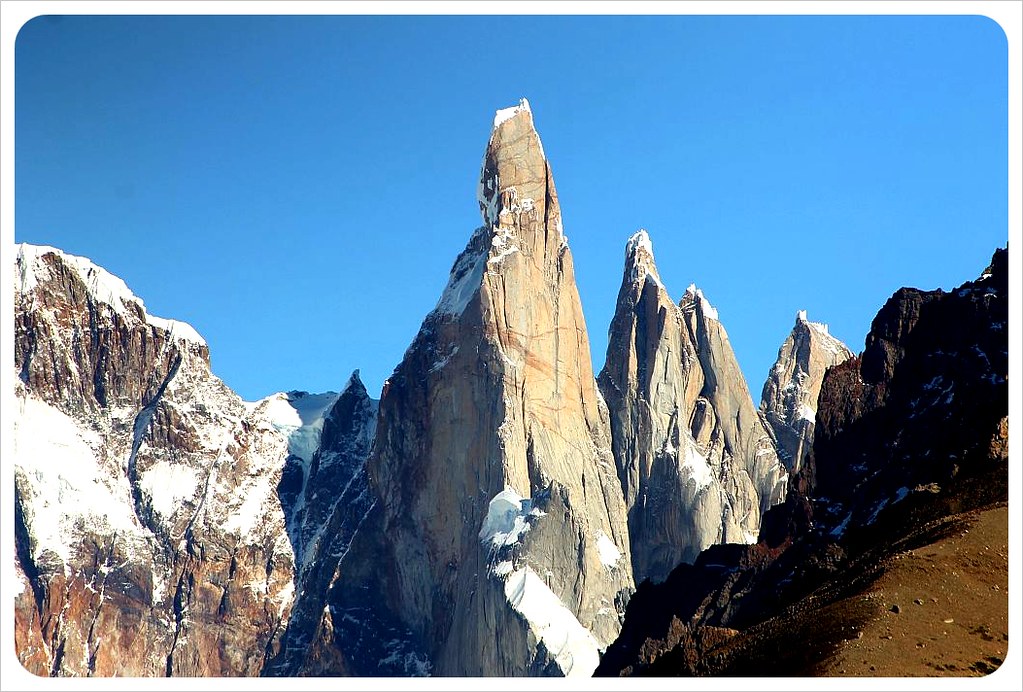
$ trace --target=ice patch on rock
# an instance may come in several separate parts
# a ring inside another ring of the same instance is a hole
[[[505,595],[511,607],[525,619],[531,631],[553,657],[565,676],[591,676],[600,661],[600,646],[590,631],[585,628],[558,597],[530,567],[526,566],[511,573],[505,583]]]
[[[598,554],[603,565],[608,568],[616,566],[622,558],[622,554],[614,543],[604,532],[600,532],[597,541]]]
[[[542,517],[544,512],[532,506],[532,501],[519,495],[514,489],[507,487],[490,501],[487,513],[479,533],[479,540],[485,544],[490,543],[494,548],[516,544],[530,528],[528,517]]]

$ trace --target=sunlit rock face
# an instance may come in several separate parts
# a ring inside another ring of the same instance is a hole
[[[808,321],[805,311],[799,311],[794,327],[780,348],[777,359],[763,388],[760,410],[770,425],[778,444],[779,455],[792,473],[798,473],[806,456],[812,448],[814,428],[819,394],[826,370],[854,356],[845,344],[829,334],[826,324]]]
[[[382,391],[374,450],[368,463],[368,475],[376,502],[342,566],[332,619],[339,655],[349,669],[362,674],[517,675],[530,674],[589,675],[597,665],[600,650],[617,635],[625,601],[633,586],[625,505],[610,449],[608,416],[595,384],[586,329],[552,174],[526,102],[498,113],[484,157],[478,195],[483,221],[455,262],[446,289]],[[390,647],[375,644],[366,632],[378,631],[377,642],[391,640]],[[343,622],[360,621],[348,631]]]
[[[616,309],[610,329],[606,363],[598,382],[610,412],[614,455],[629,514],[629,529],[635,580],[662,581],[679,562],[691,562],[704,548],[717,543],[755,543],[763,511],[784,498],[787,479],[771,437],[757,413],[718,314],[699,289],[691,285],[676,305],[658,275],[648,234],[640,230],[627,243],[624,272]]]

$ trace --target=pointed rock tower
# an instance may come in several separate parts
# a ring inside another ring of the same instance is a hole
[[[610,332],[606,363],[598,381],[610,411],[614,454],[629,513],[630,538],[635,580],[662,581],[679,562],[690,562],[706,547],[718,543],[748,543],[756,540],[763,511],[783,499],[787,481],[770,437],[757,413],[716,311],[694,285],[689,288],[678,306],[674,304],[659,277],[646,231],[639,231],[627,243],[624,275]]]
[[[483,221],[453,265],[447,288],[383,389],[375,445],[367,470],[377,502],[341,568],[349,571],[333,617],[377,623],[378,639],[394,638],[395,644],[373,660],[356,661],[346,652],[354,673],[405,674],[400,661],[414,661],[417,671],[443,675],[592,674],[601,650],[617,636],[626,598],[633,588],[626,511],[611,455],[608,416],[595,384],[586,329],[554,184],[527,102],[497,112],[484,158],[478,195]],[[406,642],[394,633],[407,630]]]
[[[805,311],[799,311],[792,331],[779,350],[778,357],[764,385],[760,408],[776,437],[780,457],[793,474],[802,469],[802,463],[812,446],[818,398],[825,372],[828,368],[847,360],[854,355],[845,344],[829,334],[827,325],[808,321]]]

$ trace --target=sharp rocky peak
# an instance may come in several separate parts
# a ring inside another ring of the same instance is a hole
[[[687,288],[682,298],[679,303],[679,307],[685,312],[697,311],[697,314],[710,319],[719,320],[718,312],[705,296],[702,290],[695,283],[691,283]]]
[[[633,284],[643,284],[648,276],[658,284],[663,287],[654,259],[652,243],[648,233],[645,229],[641,229],[630,237],[626,245],[625,259],[626,265],[626,273]]]
[[[760,408],[775,434],[781,457],[792,472],[798,472],[812,445],[818,398],[825,371],[854,356],[846,345],[831,335],[826,324],[809,321],[805,310],[798,310],[793,328],[779,350],[777,359],[763,388]]]
[[[538,134],[534,125],[532,112],[526,99],[521,99],[519,105],[496,111],[491,133],[482,164],[477,196],[484,224],[487,229],[514,228],[519,214],[527,214],[543,222],[553,221],[560,234],[560,213],[548,163]]]

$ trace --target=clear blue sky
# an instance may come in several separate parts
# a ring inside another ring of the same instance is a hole
[[[494,111],[527,96],[555,175],[597,368],[601,367],[621,276],[625,240],[641,226],[650,231],[662,280],[676,299],[695,281],[718,309],[755,399],[799,308],[859,352],[873,315],[900,285],[948,289],[977,276],[1007,236],[1007,47],[999,26],[984,17],[63,17],[40,17],[23,27],[16,48],[16,240],[51,245],[89,257],[125,280],[153,314],[189,321],[207,338],[215,372],[247,400],[288,389],[337,390],[357,367],[374,395],[398,362],[446,283],[449,268],[479,221],[475,184]]]

